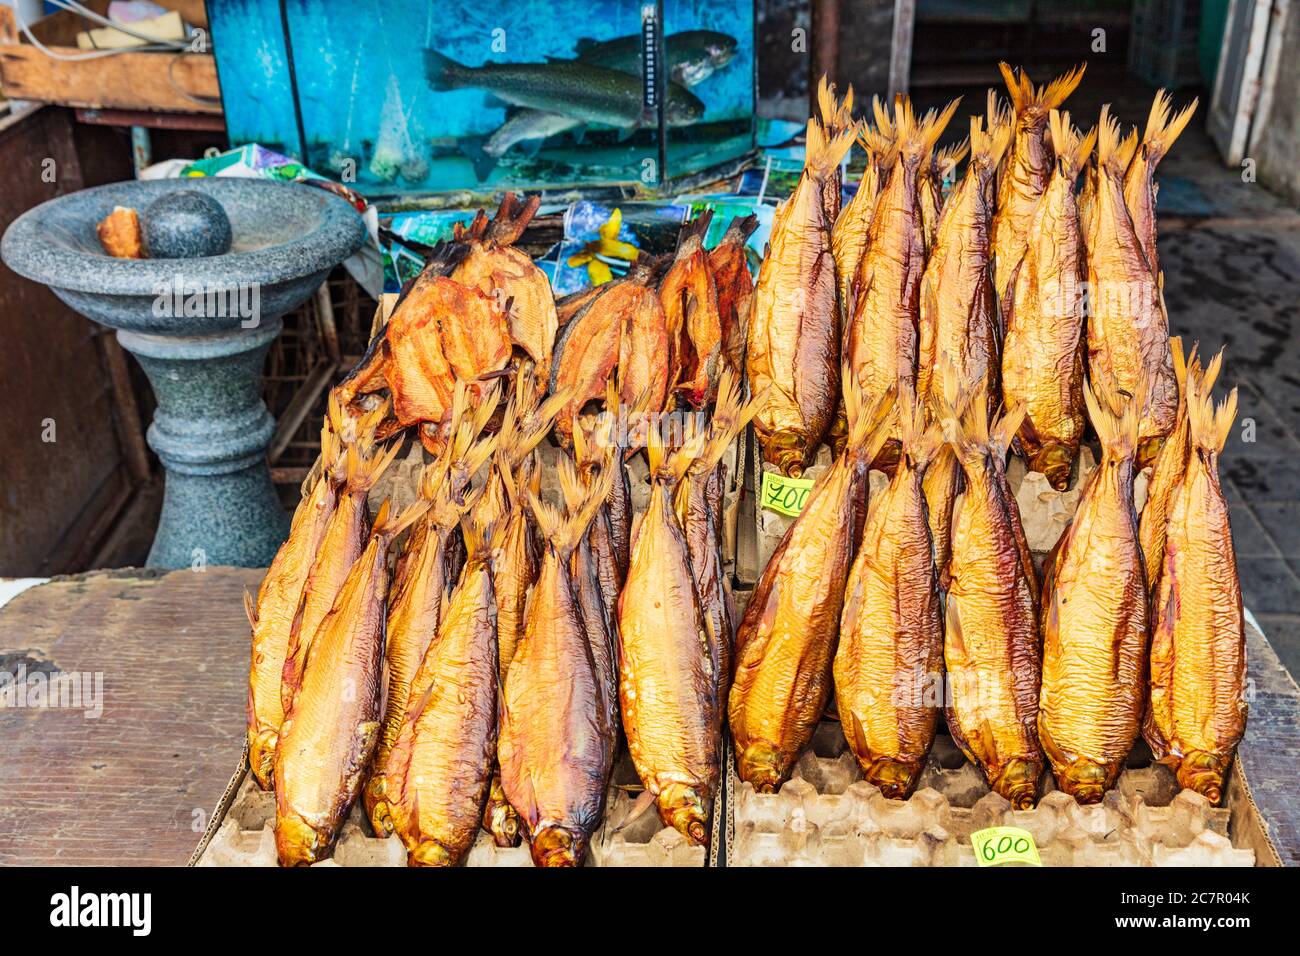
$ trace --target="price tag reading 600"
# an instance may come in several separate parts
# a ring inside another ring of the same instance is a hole
[[[1032,834],[1022,828],[1005,826],[982,829],[971,834],[971,840],[979,866],[985,867],[1016,863],[1038,866],[1042,865]]]
[[[791,478],[774,471],[763,471],[762,476],[761,501],[763,508],[793,517],[798,516],[802,510],[814,483],[812,479]]]

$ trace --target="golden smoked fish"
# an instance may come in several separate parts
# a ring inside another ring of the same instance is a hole
[[[260,585],[255,608],[247,593],[245,600],[252,631],[252,639],[247,710],[247,730],[250,766],[258,785],[265,790],[272,786],[272,769],[284,712],[281,690],[282,674],[294,621],[307,577],[337,502],[338,488],[335,478],[340,445],[328,422],[321,432],[321,469],[295,510],[288,537],[280,547]]]
[[[857,127],[852,118],[854,92],[851,84],[843,100],[837,99],[835,86],[824,73],[818,86],[818,111],[822,125],[829,139],[833,139],[845,133],[857,134]],[[827,223],[832,224],[837,220],[842,210],[843,169],[837,165],[834,174],[823,182],[823,204]]]
[[[858,133],[858,144],[866,154],[866,164],[854,195],[842,209],[832,228],[831,239],[840,299],[841,314],[846,317],[852,315],[856,298],[855,283],[859,264],[865,251],[878,198],[894,159],[891,149],[893,132],[892,127],[876,129],[864,126]],[[878,111],[878,102],[873,99],[873,107]]]
[[[409,866],[455,866],[470,849],[479,831],[496,761],[499,681],[495,606],[492,583],[490,533],[472,519],[464,522],[468,561],[411,685],[406,715],[385,769],[392,823],[408,852]]]
[[[703,242],[712,220],[713,210],[707,210],[680,229],[675,257],[658,288],[666,319],[669,348],[669,382],[671,394],[683,397],[694,409],[712,401],[716,391],[722,343],[722,331],[717,288]],[[674,407],[675,396],[668,399],[669,408]]]
[[[951,447],[945,444],[938,451],[925,472],[922,485],[927,507],[927,516],[935,557],[936,567],[940,588],[946,591],[949,585],[949,567],[951,555],[951,537],[952,517],[956,499],[962,489],[962,470]]]
[[[1218,804],[1223,796],[1227,769],[1244,732],[1247,715],[1246,655],[1242,601],[1226,502],[1219,483],[1218,458],[1236,417],[1237,397],[1235,388],[1217,408],[1207,387],[1188,378],[1188,416],[1190,436],[1186,472],[1170,509],[1158,597],[1153,607],[1154,619],[1150,664],[1150,697],[1143,733],[1157,760],[1174,768],[1179,784]]]
[[[450,275],[452,279],[495,299],[506,316],[511,342],[528,356],[537,372],[535,384],[543,388],[548,380],[558,325],[556,308],[549,280],[527,254],[513,247],[535,214],[540,204],[540,196],[532,196],[522,203],[515,194],[507,192],[490,224],[481,210],[469,228],[457,227],[457,241],[468,245],[468,253]]]
[[[903,421],[901,458],[889,485],[872,504],[863,530],[862,543],[848,576],[833,670],[837,708],[843,732],[867,780],[889,798],[904,799],[912,793],[934,739],[942,699],[943,627],[940,598],[921,479],[930,460],[944,443],[938,422],[925,429],[925,409],[908,395],[899,407]]]
[[[473,443],[495,407],[494,401],[480,407],[472,420],[466,420],[465,389],[461,386],[453,415],[454,437],[439,460],[426,467],[421,477],[421,496],[431,507],[412,529],[398,563],[390,594],[386,630],[385,666],[387,677],[383,724],[371,774],[363,793],[364,805],[375,832],[381,835],[392,832],[384,769],[405,717],[411,682],[436,633],[456,581],[455,541],[461,520],[478,496],[470,494],[470,481],[492,453],[494,439]]]
[[[1056,151],[1051,177],[1031,220],[1026,250],[1001,310],[1007,331],[1002,357],[1002,396],[1006,407],[1022,406],[1027,410],[1017,437],[1030,470],[1043,473],[1057,491],[1067,489],[1083,432],[1084,317],[1087,262],[1075,198],[1075,185],[1080,169],[1094,146],[1095,130],[1083,136],[1070,126],[1069,113],[1050,111],[1051,138]]]
[[[923,235],[927,252],[934,248],[941,212],[945,204],[944,185],[952,176],[957,166],[966,157],[971,147],[969,140],[932,151],[930,163],[921,169],[918,176],[918,200],[921,212]]]
[[[1156,237],[1156,205],[1157,189],[1154,179],[1156,168],[1188,123],[1198,104],[1196,99],[1171,118],[1172,99],[1163,89],[1156,94],[1148,119],[1144,135],[1125,171],[1123,193],[1144,256],[1153,277],[1160,277]]]
[[[761,576],[738,629],[735,653],[736,666],[729,698],[729,717],[739,777],[761,792],[774,792],[786,779],[825,710],[829,698],[845,585],[865,514],[869,465],[887,436],[894,399],[893,389],[871,407],[861,407],[861,393],[847,376],[845,396],[850,429],[845,451],[811,492],[804,507],[773,554]]]
[[[1009,158],[1000,180],[997,208],[993,223],[993,241],[996,295],[1004,295],[1026,248],[1033,214],[1052,173],[1053,147],[1048,141],[1048,120],[1050,110],[1060,107],[1079,84],[1085,69],[1084,64],[1036,89],[1023,70],[1014,70],[1005,62],[998,65],[1007,86],[1015,115],[1015,130]]]
[[[294,621],[282,673],[281,696],[285,712],[299,688],[311,646],[324,620],[331,610],[353,566],[367,545],[369,534],[368,493],[402,448],[400,441],[386,451],[364,446],[368,444],[365,438],[347,447],[345,482],[305,583],[300,606]]]
[[[805,168],[793,193],[777,208],[768,249],[760,267],[752,305],[747,362],[750,384],[755,393],[770,389],[766,405],[754,422],[764,458],[789,475],[798,475],[813,460],[836,412],[839,391],[841,319],[831,243],[831,227],[822,198],[827,183],[832,181],[855,136],[850,130],[832,138],[817,120],[808,121]]]
[[[965,491],[953,519],[949,585],[945,610],[945,659],[951,697],[946,711],[950,732],[966,756],[982,770],[992,788],[1021,810],[1034,806],[1043,759],[1036,733],[1040,684],[1040,650],[1035,579],[1016,503],[1006,479],[1005,455],[1023,415],[1023,409],[1012,409],[990,429],[984,395],[976,393],[959,415],[949,408],[944,421],[946,437],[953,446],[964,471]]]
[[[1208,395],[1218,377],[1222,362],[1222,353],[1213,359],[1203,373],[1193,345],[1189,361],[1184,359],[1180,337],[1172,337],[1170,341],[1172,357],[1180,392],[1179,405],[1174,427],[1155,459],[1140,520],[1139,533],[1152,603],[1158,598],[1160,578],[1164,563],[1165,542],[1169,515],[1175,494],[1181,485],[1186,471],[1190,441],[1187,402],[1187,383],[1189,379],[1200,382],[1202,392]]]
[[[547,544],[533,598],[529,605],[526,632],[505,682],[498,747],[503,791],[524,825],[536,866],[574,867],[583,865],[591,836],[601,824],[617,740],[612,707],[608,633],[597,625],[598,645],[592,646],[570,565],[605,500],[612,475],[607,474],[587,489],[566,459],[560,464],[566,493],[583,495],[579,502],[569,498],[570,511],[567,519],[529,493],[529,505]],[[598,666],[594,651],[605,656]]]
[[[360,791],[380,733],[384,623],[388,578],[387,548],[394,537],[421,515],[428,505],[421,501],[398,516],[390,516],[387,502],[381,508],[364,551],[352,567],[335,604],[313,642],[299,688],[283,725],[274,765],[276,800],[275,842],[281,866],[309,865],[330,856],[339,830]]]
[[[964,177],[947,202],[921,282],[919,306],[919,354],[916,393],[927,407],[937,411],[942,401],[941,356],[955,364],[962,393],[984,386],[996,395],[1001,336],[999,332],[990,266],[990,233],[993,210],[991,185],[1010,138],[1010,128],[1004,125],[986,134],[981,117],[971,118],[971,158]]]
[[[598,416],[585,416],[577,422],[573,433],[574,459],[578,474],[585,486],[607,473],[610,480],[610,491],[599,512],[591,522],[586,539],[589,554],[575,551],[574,562],[589,561],[594,574],[596,591],[612,632],[617,615],[617,602],[625,574],[625,556],[620,556],[611,515],[616,507],[631,506],[622,496],[629,494],[626,474],[619,448],[613,440],[614,415],[604,414]]]
[[[915,390],[918,365],[921,281],[926,262],[926,247],[918,196],[918,179],[921,168],[929,166],[932,148],[955,112],[959,101],[953,101],[941,113],[931,110],[918,120],[909,101],[901,96],[896,100],[892,123],[896,133],[897,157],[878,201],[866,249],[856,279],[857,294],[854,314],[844,335],[846,365],[861,388],[867,404],[879,401],[889,390]],[[882,452],[880,466],[890,469],[898,454],[898,431],[895,423]],[[890,122],[881,109],[878,126]]]
[[[1112,390],[1135,395],[1140,383],[1146,383],[1147,405],[1141,421],[1137,464],[1140,469],[1153,460],[1161,443],[1172,428],[1177,411],[1178,387],[1168,343],[1168,321],[1163,299],[1163,283],[1150,272],[1124,198],[1123,188],[1124,160],[1129,150],[1121,148],[1119,124],[1103,106],[1098,132],[1098,183],[1093,214],[1093,237],[1089,245],[1088,268],[1090,309],[1087,330],[1089,376],[1092,380],[1105,379]]]
[[[1138,538],[1138,521],[1134,503],[1134,466],[1140,398],[1129,399],[1121,414],[1113,408],[1124,400],[1119,396],[1098,396],[1085,384],[1088,415],[1102,442],[1102,460],[1084,486],[1076,513],[1048,561],[1042,600],[1042,676],[1038,720],[1039,740],[1053,770],[1059,788],[1083,803],[1096,803],[1112,788],[1138,735],[1146,697],[1146,671],[1150,632],[1146,580]]]
[[[684,835],[692,845],[705,845],[720,774],[721,706],[715,694],[716,685],[708,634],[690,565],[688,542],[671,503],[674,490],[698,450],[698,442],[667,457],[661,436],[652,428],[646,438],[652,480],[649,503],[634,531],[627,578],[619,602],[618,625],[620,678],[619,696],[628,748],[640,780],[655,800],[661,820]]]
[[[687,540],[690,563],[708,633],[718,701],[725,701],[729,692],[735,627],[733,601],[726,577],[722,552],[720,501],[709,493],[715,488],[720,489],[725,483],[725,466],[721,460],[738,435],[761,408],[763,395],[745,404],[742,399],[740,379],[725,372],[719,387],[717,403],[710,422],[708,440],[699,457],[690,463],[684,480],[679,483],[675,495],[675,507]]]
[[[723,369],[729,368],[735,375],[741,375],[744,369],[747,329],[754,285],[747,263],[746,247],[749,237],[758,227],[758,219],[756,215],[733,217],[722,239],[708,254],[708,264],[715,281],[722,338],[721,357]]]

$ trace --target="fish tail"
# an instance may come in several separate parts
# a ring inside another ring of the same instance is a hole
[[[805,172],[815,179],[823,181],[832,176],[843,160],[857,135],[856,127],[832,135],[816,119],[810,119],[807,128]]]
[[[942,148],[935,155],[933,162],[936,174],[935,179],[940,182],[950,174],[966,157],[972,148],[972,141],[968,138],[959,143]]]
[[[1122,138],[1120,122],[1111,114],[1109,103],[1102,106],[1097,132],[1097,160],[1099,168],[1104,168],[1116,176],[1122,176],[1136,150],[1138,142],[1135,129]]]
[[[1010,143],[1013,130],[1010,125],[992,125],[986,132],[984,117],[972,116],[970,122],[970,132],[969,137],[971,161],[971,166],[978,166],[988,169],[996,169]]]
[[[832,133],[839,133],[853,126],[852,111],[854,96],[853,86],[849,86],[846,95],[842,101],[837,98],[835,86],[824,73],[818,85],[818,106],[823,126]]]
[[[942,111],[928,110],[918,121],[910,100],[901,94],[896,99],[894,109],[898,151],[904,156],[918,158],[923,161],[931,154],[937,141],[954,115],[961,99],[952,100]]]
[[[1172,97],[1163,89],[1157,92],[1150,112],[1142,141],[1145,150],[1150,173],[1168,151],[1184,129],[1198,106],[1199,100],[1195,99],[1171,118],[1172,106]]]
[[[358,444],[349,444],[347,451],[346,489],[350,492],[362,493],[373,487],[399,453],[402,446],[400,442],[395,442],[389,449],[371,454],[366,454],[358,448]]]
[[[1014,111],[1018,115],[1033,107],[1048,110],[1059,107],[1073,92],[1081,80],[1087,66],[1083,63],[1045,85],[1035,88],[1026,72],[1019,68],[1014,69],[1004,62],[999,62],[999,69],[1006,83]]]
[[[1097,138],[1097,129],[1092,129],[1086,135],[1081,133],[1071,125],[1069,112],[1052,109],[1049,116],[1052,143],[1061,171],[1070,182],[1074,182],[1092,151]]]
[[[512,245],[520,238],[539,208],[541,199],[540,194],[534,194],[521,201],[519,194],[507,192],[503,197],[496,213],[485,230],[486,238],[499,245]]]
[[[926,427],[927,414],[924,402],[917,397],[910,385],[905,385],[900,393],[897,410],[902,454],[909,459],[917,470],[923,470],[943,444],[942,426],[936,423]]]
[[[946,441],[957,449],[988,445],[989,437],[989,424],[987,414],[987,386],[984,382],[977,388],[963,394],[960,373],[955,362],[949,353],[945,352],[940,356],[940,371],[941,393],[938,397],[939,415]]]
[[[1081,63],[1073,69],[1051,81],[1046,87],[1040,87],[1036,92],[1036,98],[1039,105],[1048,110],[1059,107],[1074,92],[1081,80],[1086,70],[1086,63]]]
[[[462,65],[436,50],[425,48],[423,52],[423,68],[426,81],[433,92],[451,91],[461,88],[462,82],[461,74],[465,69]]]
[[[889,436],[888,424],[892,421],[898,392],[897,384],[893,385],[869,407],[855,376],[846,372],[842,377],[846,415],[849,426],[846,450],[861,455],[868,461],[874,461]]]
[[[429,500],[421,498],[400,512],[396,512],[391,508],[390,499],[385,499],[375,519],[370,536],[391,539],[413,524],[429,510],[431,504]]]
[[[752,214],[745,216],[733,216],[724,235],[723,242],[732,241],[742,245],[746,243],[750,235],[757,230],[759,224],[757,214]]]
[[[1125,397],[1112,388],[1104,375],[1093,381],[1085,381],[1083,390],[1088,416],[1101,441],[1104,457],[1119,461],[1130,459],[1136,453],[1142,412],[1145,405],[1146,389],[1140,386],[1138,395]]]
[[[725,369],[720,378],[717,401],[710,425],[708,444],[702,456],[702,465],[706,471],[713,471],[742,429],[760,412],[765,404],[770,385],[747,402],[743,400],[740,378],[730,369]]]
[[[526,493],[530,509],[536,518],[540,532],[562,558],[566,558],[575,550],[599,512],[612,490],[614,474],[612,469],[606,468],[589,484],[585,484],[570,459],[562,459],[558,467],[558,477],[566,507],[564,515],[547,505],[531,489]]]
[[[995,89],[991,88],[987,91],[986,104],[986,120],[989,131],[993,132],[1003,127],[1007,127],[1009,134],[1014,131],[1014,113],[1009,104],[1000,97]]]
[[[1214,455],[1221,452],[1235,421],[1238,402],[1237,388],[1232,389],[1225,400],[1216,406],[1212,394],[1212,381],[1207,385],[1206,380],[1210,375],[1210,368],[1217,377],[1219,362],[1222,356],[1222,351],[1210,364],[1205,376],[1198,382],[1188,381],[1188,417],[1191,441],[1194,448]]]
[[[892,166],[896,156],[895,141],[892,134],[892,129],[881,129],[864,125],[860,127],[858,134],[858,143],[880,170]],[[873,103],[878,103],[878,99],[873,99]]]
[[[679,251],[692,239],[696,239],[702,247],[706,235],[710,227],[714,213],[714,209],[706,209],[693,219],[683,224],[679,231],[677,245]]]

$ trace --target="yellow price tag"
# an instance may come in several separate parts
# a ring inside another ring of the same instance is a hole
[[[794,478],[785,476],[778,472],[764,470],[762,474],[761,503],[763,508],[796,518],[803,509],[815,481],[811,479]]]
[[[982,829],[971,834],[971,840],[979,866],[985,867],[1016,863],[1038,866],[1042,865],[1032,834],[1022,828],[1005,826]]]

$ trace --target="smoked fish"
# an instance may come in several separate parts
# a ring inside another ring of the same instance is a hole
[[[465,405],[467,391],[462,383],[459,387],[454,414],[455,437],[438,460],[426,467],[421,477],[421,497],[431,505],[412,529],[399,560],[389,598],[384,662],[387,677],[383,723],[371,774],[363,792],[364,805],[376,834],[384,835],[394,830],[387,799],[387,782],[383,772],[405,717],[411,682],[435,635],[458,577],[456,541],[461,520],[479,496],[470,492],[470,481],[493,453],[495,438],[475,441],[495,408],[495,400],[478,408],[471,419]]]
[[[255,606],[246,593],[245,601],[252,632],[247,711],[247,730],[250,767],[258,784],[264,791],[272,787],[272,767],[285,710],[281,695],[282,674],[293,625],[312,563],[327,529],[338,499],[338,485],[335,478],[340,450],[339,441],[327,422],[321,433],[321,470],[296,507],[287,539],[279,549],[260,585]]]
[[[878,198],[894,159],[891,149],[893,131],[891,126],[881,129],[863,126],[858,133],[858,144],[866,154],[866,164],[854,195],[844,207],[833,225],[831,241],[840,299],[841,314],[846,317],[852,316],[855,300],[855,283],[858,267],[866,247]],[[878,101],[873,99],[873,108],[879,109]]]
[[[583,416],[574,428],[574,461],[584,486],[609,473],[610,491],[599,512],[591,522],[586,538],[598,593],[607,619],[613,628],[617,613],[617,602],[626,571],[626,552],[620,554],[621,544],[616,538],[612,516],[615,509],[630,508],[626,471],[619,448],[613,440],[613,415],[603,414],[599,416]],[[575,563],[580,559],[580,548],[574,557]]]
[[[857,295],[854,313],[844,336],[846,363],[868,403],[877,402],[889,389],[915,391],[918,365],[921,279],[926,265],[926,248],[918,197],[918,177],[922,167],[929,167],[931,151],[955,112],[959,101],[952,101],[941,113],[931,110],[918,120],[908,99],[900,96],[896,100],[892,123],[896,133],[897,157],[878,201],[867,244],[856,279]],[[898,453],[898,425],[894,424],[877,466],[890,471]],[[878,126],[884,122],[883,110]]]
[[[837,99],[835,86],[824,73],[818,86],[818,110],[821,122],[828,138],[832,140],[844,133],[857,133],[857,127],[852,118],[854,92],[851,84],[843,100]],[[823,204],[827,223],[833,225],[842,211],[842,201],[843,171],[838,165],[832,175],[823,182]]]
[[[411,685],[405,718],[385,768],[392,822],[408,853],[409,866],[457,866],[478,835],[491,784],[497,749],[499,668],[491,563],[494,542],[491,530],[476,523],[473,512],[463,525],[467,549],[467,563]]]
[[[735,626],[733,599],[726,579],[720,532],[722,515],[720,497],[709,494],[714,487],[720,490],[725,483],[725,466],[721,460],[739,434],[760,409],[764,396],[760,395],[748,402],[743,402],[740,379],[727,372],[720,383],[717,402],[708,430],[708,440],[699,457],[690,462],[684,479],[678,483],[674,503],[680,524],[686,536],[690,563],[708,634],[718,701],[726,701],[730,687]]]
[[[672,395],[667,401],[667,411],[675,407],[675,396],[680,395],[694,409],[712,401],[715,396],[722,344],[722,331],[717,288],[703,242],[712,221],[713,211],[707,210],[681,228],[675,258],[659,285],[659,297],[664,308],[668,338],[669,385]]]
[[[943,627],[940,597],[921,480],[930,460],[944,444],[939,423],[925,427],[926,409],[907,394],[898,408],[903,419],[901,457],[890,483],[872,505],[863,528],[862,543],[847,577],[838,646],[833,665],[835,696],[841,726],[866,780],[891,799],[904,799],[912,793],[934,739],[941,701],[943,657]]]
[[[1021,406],[1027,411],[1016,438],[1030,470],[1043,473],[1058,492],[1067,489],[1084,429],[1083,400],[1085,283],[1088,277],[1086,255],[1075,198],[1075,185],[1081,168],[1094,147],[1095,131],[1082,135],[1070,125],[1069,114],[1053,109],[1050,113],[1051,138],[1056,152],[1050,179],[1031,218],[1026,250],[1002,306],[1006,335],[1002,358],[1002,396],[1006,407]]]
[[[764,459],[788,474],[798,476],[813,459],[836,412],[839,388],[841,320],[830,227],[822,194],[854,140],[852,130],[833,137],[815,119],[808,122],[805,166],[795,190],[776,211],[768,250],[760,267],[752,305],[747,363],[751,388],[758,392],[771,388],[763,411],[754,420]]]
[[[494,299],[505,317],[510,342],[525,354],[536,370],[536,385],[544,388],[548,380],[558,325],[556,307],[549,280],[528,255],[513,246],[534,216],[540,204],[540,196],[534,195],[521,203],[517,194],[507,192],[491,222],[481,210],[469,227],[456,226],[456,241],[468,245],[468,252],[451,274],[451,279]]]
[[[717,293],[722,342],[720,356],[722,367],[739,376],[744,371],[747,330],[754,286],[746,259],[746,246],[749,236],[758,228],[758,216],[751,215],[743,217],[733,217],[722,239],[708,254],[708,266],[714,278]]]
[[[1129,149],[1121,149],[1120,130],[1108,107],[1103,107],[1098,133],[1098,182],[1088,260],[1088,274],[1090,306],[1087,333],[1089,375],[1094,381],[1105,378],[1111,390],[1135,395],[1140,382],[1146,382],[1147,406],[1142,417],[1137,465],[1140,469],[1153,461],[1161,443],[1172,428],[1177,411],[1178,387],[1168,343],[1168,320],[1164,305],[1163,282],[1151,274],[1123,194],[1124,159]]]
[[[1139,531],[1152,603],[1158,598],[1160,577],[1164,564],[1165,541],[1169,515],[1175,495],[1186,473],[1190,442],[1187,402],[1187,383],[1189,379],[1200,382],[1202,392],[1208,394],[1218,377],[1222,362],[1222,354],[1215,356],[1203,373],[1193,345],[1189,361],[1184,359],[1181,341],[1178,337],[1170,337],[1171,352],[1180,392],[1180,399],[1174,427],[1155,459],[1139,526]]]
[[[598,645],[593,648],[575,586],[570,560],[582,544],[590,524],[603,505],[612,476],[608,474],[589,488],[583,486],[567,459],[559,466],[568,472],[564,487],[583,496],[566,517],[528,493],[529,506],[547,543],[528,617],[525,634],[505,681],[498,748],[503,791],[524,825],[535,866],[581,867],[591,838],[601,822],[617,743],[611,699],[613,689],[608,633],[597,625]],[[603,652],[604,660],[598,666],[593,651]]]
[[[634,531],[627,578],[619,600],[618,625],[621,712],[629,751],[640,780],[655,800],[661,820],[684,835],[692,845],[705,845],[720,774],[721,708],[717,698],[709,638],[690,565],[688,542],[672,505],[673,492],[702,443],[703,436],[693,436],[694,447],[680,448],[669,458],[657,429],[648,431],[647,450],[652,481],[649,504]]]
[[[927,252],[934,248],[941,212],[945,204],[944,183],[952,177],[954,171],[970,151],[972,145],[967,141],[932,151],[930,163],[918,172],[918,198],[922,221],[922,231]]]
[[[1011,135],[1007,125],[985,133],[981,117],[972,117],[970,130],[971,158],[961,182],[949,197],[921,280],[919,304],[919,350],[916,393],[927,407],[937,411],[943,399],[940,359],[945,356],[956,365],[962,394],[982,386],[996,394],[999,374],[1000,337],[990,264],[993,207],[991,186]]]
[[[1142,139],[1124,173],[1123,194],[1144,256],[1153,277],[1158,280],[1160,274],[1156,238],[1156,207],[1157,187],[1154,180],[1156,168],[1186,126],[1197,107],[1199,100],[1194,100],[1171,118],[1172,99],[1163,89],[1156,94]]]
[[[951,535],[950,579],[945,608],[945,661],[951,694],[946,714],[951,735],[966,756],[982,770],[992,788],[1021,810],[1034,806],[1043,759],[1036,732],[1040,686],[1040,649],[1036,582],[1016,503],[1006,479],[1005,455],[1024,415],[1021,408],[1010,410],[990,428],[985,397],[976,393],[959,414],[949,407],[944,418],[945,437],[954,448],[964,472],[965,491],[955,510]],[[956,375],[950,365],[944,376]]]
[[[1186,471],[1170,508],[1158,597],[1153,606],[1154,619],[1150,663],[1150,698],[1143,733],[1157,760],[1174,768],[1180,786],[1199,792],[1215,805],[1222,800],[1228,767],[1244,731],[1248,712],[1245,638],[1241,592],[1226,503],[1218,479],[1218,458],[1235,421],[1237,397],[1235,388],[1217,408],[1209,389],[1189,376],[1187,409],[1190,437]]]
[[[1102,442],[1102,460],[1084,486],[1075,515],[1049,559],[1041,601],[1042,675],[1038,719],[1038,736],[1060,788],[1082,803],[1097,803],[1112,788],[1138,735],[1146,699],[1146,676],[1150,634],[1146,578],[1138,538],[1138,520],[1134,504],[1134,465],[1141,398],[1130,398],[1119,413],[1120,396],[1097,395],[1085,384],[1084,391],[1089,417]]]
[[[824,712],[829,699],[845,586],[865,515],[869,465],[888,435],[895,393],[891,387],[882,398],[864,409],[860,391],[847,375],[845,396],[850,428],[846,449],[810,493],[806,504],[771,557],[758,582],[739,627],[735,651],[735,672],[729,698],[729,717],[738,775],[760,792],[775,792],[787,777]]]
[[[337,834],[360,791],[380,733],[384,620],[388,581],[387,549],[392,539],[421,515],[428,505],[421,501],[397,516],[390,516],[387,502],[381,508],[361,557],[354,563],[334,605],[313,642],[299,688],[284,721],[274,763],[276,802],[275,842],[281,866],[309,865],[330,856]]]
[[[1061,106],[1076,88],[1084,73],[1085,65],[1079,66],[1042,87],[1035,88],[1023,70],[1013,70],[1007,63],[1000,63],[999,67],[1008,89],[1015,115],[1015,130],[1008,162],[1000,180],[997,208],[994,218],[992,235],[995,275],[995,293],[1000,297],[1006,294],[1014,272],[1024,253],[1028,240],[1034,211],[1052,173],[1053,146],[1048,140],[1049,111]]]

